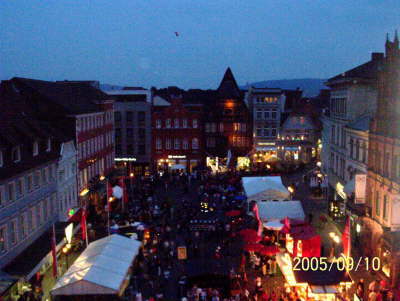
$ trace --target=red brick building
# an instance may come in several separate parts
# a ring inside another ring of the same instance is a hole
[[[204,164],[204,148],[202,136],[202,126],[201,122],[202,114],[202,105],[198,104],[185,104],[185,100],[176,96],[171,97],[170,103],[166,101],[157,95],[154,100],[152,115],[152,161],[155,170],[162,171],[182,170],[190,172],[196,167]]]
[[[229,163],[231,167],[239,167],[243,164],[250,163],[248,155],[252,149],[252,123],[251,116],[247,107],[244,101],[244,94],[239,88],[230,68],[228,68],[216,92],[215,99],[206,104],[204,119],[205,145],[208,166],[214,169],[216,166],[227,164],[229,151],[231,155],[231,159]]]
[[[391,280],[392,285],[397,285],[399,281],[400,264],[400,159],[400,56],[399,41],[396,33],[393,43],[387,38],[385,56],[383,66],[378,76],[378,94],[377,113],[371,124],[370,129],[368,163],[367,186],[367,204],[370,209],[369,217],[365,218],[363,230],[365,241],[365,246],[372,254],[380,258],[383,274]]]

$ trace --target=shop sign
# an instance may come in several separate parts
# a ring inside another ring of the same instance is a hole
[[[263,146],[275,146],[275,142],[259,142],[258,145]]]
[[[343,185],[339,182],[337,182],[336,187],[336,191],[339,196],[344,200],[346,200],[347,196],[345,192],[344,191],[344,185]]]
[[[168,159],[186,159],[186,155],[168,155]]]
[[[136,161],[136,158],[114,158],[114,161],[121,161],[125,162],[132,161]]]
[[[185,246],[180,246],[182,247],[178,247],[177,250],[178,259],[181,260],[186,260],[187,258],[187,251]]]
[[[365,203],[366,193],[366,187],[367,175],[365,174],[356,174],[355,177],[355,203],[358,204],[363,204]]]

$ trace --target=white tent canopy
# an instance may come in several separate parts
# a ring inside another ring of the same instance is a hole
[[[257,204],[259,212],[259,216],[263,223],[277,220],[279,221],[287,217],[291,219],[296,219],[304,221],[305,219],[305,214],[302,205],[300,201],[268,201],[264,202],[262,201],[258,201]]]
[[[243,177],[242,179],[243,187],[247,197],[247,200],[249,201],[256,200],[254,201],[263,200],[282,200],[290,198],[290,194],[286,187],[282,183],[280,176],[272,176],[268,177]]]
[[[119,294],[122,288],[129,269],[141,246],[141,242],[137,241],[115,234],[90,243],[82,254],[78,257],[74,263],[58,281],[51,291],[51,295],[70,295]]]

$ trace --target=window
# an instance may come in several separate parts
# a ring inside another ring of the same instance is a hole
[[[131,111],[126,111],[126,119],[127,123],[132,123],[133,121],[133,112]]]
[[[183,128],[187,128],[188,127],[188,123],[187,119],[183,119],[182,124],[183,122],[182,126]]]
[[[19,146],[12,148],[12,158],[13,162],[17,163],[18,162],[22,159],[21,158],[20,147]]]
[[[51,140],[49,137],[47,140],[46,152],[50,152],[51,150]]]
[[[145,127],[145,121],[146,113],[143,111],[139,111],[138,114],[138,127]]]
[[[174,128],[179,128],[179,119],[175,118],[177,119],[174,119]]]
[[[375,207],[375,211],[377,216],[380,216],[380,206],[379,191],[376,191]]]
[[[42,178],[41,180],[42,184],[45,184],[47,181],[46,169],[44,167],[41,171],[41,178]],[[28,182],[29,180],[29,176],[30,178],[31,177],[30,181],[31,181],[30,185],[32,186],[33,182],[32,177],[32,175],[28,176]],[[28,189],[31,190],[31,188]]]
[[[6,202],[5,195],[5,189],[3,185],[0,185],[0,206],[1,208],[4,204],[5,206],[5,200]]]
[[[117,137],[121,137],[121,128],[116,128],[115,131],[115,136]]]
[[[114,121],[117,122],[121,122],[122,117],[121,112],[117,111],[115,111],[114,114]]]
[[[199,147],[199,143],[198,138],[193,138],[192,141],[192,148],[194,149],[198,149]]]
[[[162,128],[162,123],[160,119],[157,119],[156,122],[156,128],[159,128],[157,129]]]
[[[271,118],[273,119],[277,119],[277,111],[276,110],[272,110],[272,114]]]
[[[350,158],[354,159],[353,158],[354,154],[354,148],[353,150],[354,146],[354,141],[351,137],[350,142]]]
[[[263,136],[265,137],[269,137],[270,135],[270,129],[268,127],[264,127],[263,130]]]
[[[335,133],[336,135],[335,131],[335,127],[336,128],[334,124],[331,129],[331,143],[334,144],[335,144]]]
[[[215,138],[213,137],[209,137],[211,138],[207,138],[207,147],[215,147]]]
[[[10,182],[8,185],[8,191],[9,201],[11,202],[15,201],[16,197],[15,194],[15,186],[14,182]]]
[[[134,133],[132,128],[127,128],[126,131],[126,138],[131,140],[132,138],[133,140]]]
[[[127,155],[134,155],[134,148],[133,144],[128,144],[127,147]]]
[[[156,138],[156,148],[157,150],[161,150],[162,148],[162,142],[161,138]]]
[[[264,115],[264,119],[270,119],[270,110],[265,110],[263,111]]]
[[[166,128],[171,128],[171,119],[166,119]]]
[[[33,156],[37,156],[39,152],[39,145],[37,141],[36,140],[33,144]]]
[[[33,209],[29,209],[27,212],[27,225],[29,230],[33,230],[34,229],[33,216]]]
[[[258,109],[256,112],[256,119],[261,120],[262,118],[263,111]]]
[[[208,132],[206,133],[211,132],[211,124],[210,123],[206,123],[205,126],[205,132]]]
[[[6,232],[5,227],[1,227],[3,228],[0,228],[0,254],[6,252]]]
[[[216,123],[211,123],[211,132],[214,133],[217,131],[216,127]]]
[[[39,204],[36,209],[36,224],[39,228],[40,225],[42,225],[42,203],[39,203]]]
[[[171,139],[167,138],[166,141],[166,149],[171,149]]]
[[[360,158],[360,156],[359,158],[360,154],[360,142],[358,139],[356,142],[356,151],[355,158],[358,162]]]
[[[242,132],[246,132],[246,124],[245,123],[241,123],[241,130]]]
[[[35,188],[39,187],[40,183],[40,175],[41,177],[40,171],[36,171],[34,174],[34,187],[37,187]]]
[[[19,225],[20,229],[21,239],[25,238],[26,234],[26,231],[25,218],[24,214],[21,214],[19,217]]]
[[[271,136],[276,137],[277,133],[277,129],[276,128],[272,128]]]
[[[257,137],[261,137],[262,135],[262,129],[259,125],[256,129],[256,135]]]
[[[17,196],[20,197],[24,194],[23,182],[23,178],[21,178],[17,180]]]
[[[367,159],[367,146],[365,142],[363,142],[361,147],[362,149],[362,162],[365,163],[366,163]]]
[[[10,236],[11,244],[13,244],[13,245],[17,243],[16,222],[15,220],[14,220],[10,222],[9,234]]]
[[[221,122],[219,125],[219,131],[222,132],[224,131],[224,124]]]
[[[0,167],[4,166],[3,165],[3,153],[4,152],[0,151]]]
[[[386,220],[387,220],[388,216],[387,212],[388,210],[388,206],[387,195],[384,195],[383,202],[383,219]]]
[[[174,148],[175,150],[179,150],[180,148],[180,139],[179,138],[175,138],[174,143]]]
[[[187,150],[189,148],[188,139],[184,138],[182,143],[184,151],[185,150]]]
[[[193,119],[192,123],[193,127],[194,128],[198,128],[198,120],[197,119]]]
[[[145,155],[146,153],[146,146],[144,144],[140,144],[138,147],[138,154],[141,155]]]

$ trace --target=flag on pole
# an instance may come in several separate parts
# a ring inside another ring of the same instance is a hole
[[[81,226],[82,236],[82,240],[86,241],[87,237],[86,238],[87,228],[87,224],[86,217],[87,213],[86,208],[82,208],[81,219]]]
[[[53,260],[52,265],[53,277],[56,278],[57,276],[57,264],[56,247],[56,241],[55,230],[55,226],[53,223],[52,231],[51,244],[52,252],[52,256]]]
[[[344,230],[342,235],[343,247],[343,252],[346,257],[349,257],[351,252],[351,245],[350,226],[350,219],[348,215],[346,218],[346,222]]]

